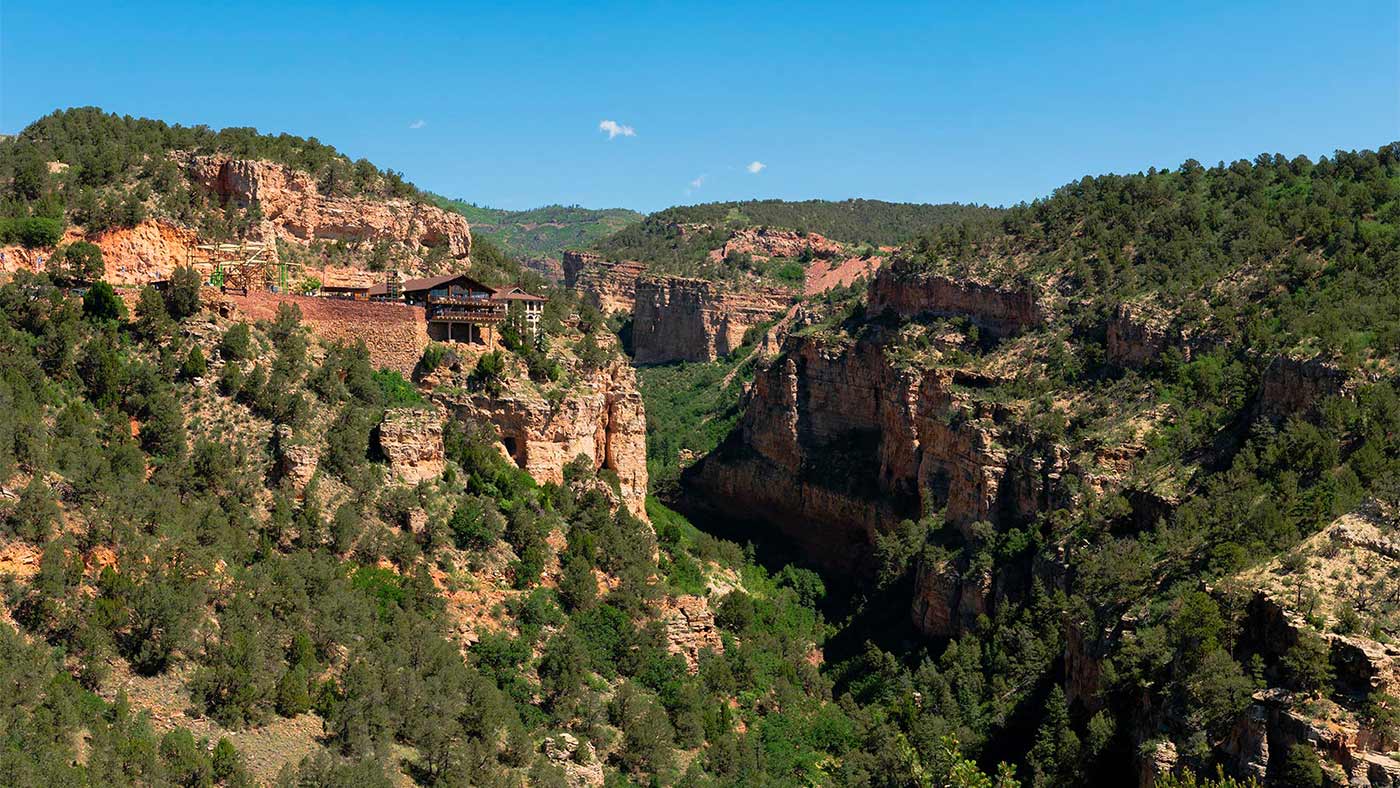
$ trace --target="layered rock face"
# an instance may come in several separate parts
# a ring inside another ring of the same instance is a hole
[[[177,158],[185,166],[190,179],[225,200],[241,207],[259,206],[272,234],[285,240],[303,242],[318,240],[372,243],[387,241],[418,253],[429,247],[444,247],[452,258],[467,259],[471,249],[471,233],[465,217],[427,204],[402,199],[328,196],[321,194],[311,175],[273,162],[237,159],[222,155],[185,155]]]
[[[645,498],[647,487],[646,446],[646,415],[633,368],[620,359],[599,370],[581,375],[561,402],[552,403],[530,386],[513,386],[500,396],[434,394],[456,418],[483,420],[495,426],[505,453],[540,482],[562,483],[564,466],[580,455],[591,458],[596,469],[613,471],[618,479],[622,502],[633,515],[645,520]]]
[[[59,245],[86,240],[101,247],[105,269],[104,279],[113,285],[134,286],[169,277],[176,266],[185,264],[198,241],[195,231],[152,220],[146,220],[131,228],[117,228],[86,236],[74,228],[69,228]],[[53,255],[53,249],[27,249],[18,245],[0,248],[0,273],[24,270],[39,271]]]
[[[722,260],[733,254],[747,254],[757,258],[767,259],[776,257],[787,258],[796,258],[806,252],[818,257],[837,257],[845,250],[843,245],[815,233],[799,233],[795,231],[761,227],[736,230],[720,249],[711,251],[710,257],[715,260]]]
[[[600,255],[588,252],[574,251],[564,251],[562,265],[564,282],[566,286],[576,291],[585,302],[591,304],[605,314],[622,313],[631,314],[634,307],[638,278],[645,273],[646,265],[632,261],[619,262],[607,261]]]
[[[1125,367],[1141,367],[1150,364],[1168,347],[1179,343],[1179,334],[1172,329],[1170,316],[1158,309],[1142,304],[1120,303],[1107,327],[1107,354],[1110,361]]]
[[[1012,521],[1029,517],[1044,501],[1048,470],[1002,446],[999,412],[953,391],[955,373],[941,368],[922,372],[892,366],[877,339],[830,347],[814,336],[792,336],[782,355],[756,375],[738,431],[717,451],[689,471],[686,480],[692,490],[731,516],[770,520],[804,548],[805,556],[834,570],[855,573],[865,570],[874,534],[946,504],[947,519],[963,528],[979,520]],[[964,604],[978,609],[977,592],[958,577],[928,580],[914,617],[934,631],[950,626],[957,615],[943,609]],[[983,578],[972,578],[974,586],[986,586]],[[955,586],[951,596],[940,582]],[[929,567],[930,576],[946,568]]]
[[[700,653],[707,650],[722,654],[724,650],[713,613],[705,597],[687,595],[665,600],[661,612],[661,618],[665,626],[668,653],[681,655],[685,659],[688,671],[693,674],[698,673]]]
[[[434,478],[441,474],[445,466],[442,413],[435,409],[395,408],[387,411],[378,429],[378,446],[388,460],[391,471],[410,485]]]
[[[1266,369],[1262,379],[1258,410],[1259,414],[1269,418],[1276,419],[1310,410],[1327,397],[1341,395],[1352,389],[1357,381],[1351,380],[1346,372],[1338,366],[1319,358],[1305,360],[1281,355],[1274,359]]]
[[[635,308],[633,312],[633,350],[636,363],[645,364],[679,361],[712,361],[731,352],[740,346],[748,329],[779,315],[787,309],[791,299],[786,292],[774,289],[761,289],[739,292],[719,283],[693,278],[643,276],[636,281]]]
[[[1036,291],[1032,286],[1006,287],[970,280],[954,278],[940,274],[911,271],[906,263],[897,261],[884,269],[871,283],[869,290],[869,312],[875,316],[888,309],[901,318],[914,318],[924,315],[965,317],[997,337],[1010,336],[1042,324],[1046,319]]]

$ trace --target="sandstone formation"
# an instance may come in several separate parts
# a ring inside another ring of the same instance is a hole
[[[1341,395],[1353,389],[1357,381],[1351,380],[1342,368],[1321,358],[1301,359],[1289,356],[1279,356],[1272,361],[1264,372],[1258,406],[1258,414],[1271,419],[1280,419],[1290,415],[1309,411],[1327,397]]]
[[[442,473],[445,465],[444,456],[442,414],[436,410],[413,408],[395,408],[387,411],[378,429],[378,446],[388,461],[391,471],[405,482],[412,484],[435,478]]]
[[[632,336],[634,359],[639,365],[675,361],[711,361],[731,353],[741,345],[748,329],[775,317],[787,309],[791,299],[785,291],[768,288],[740,292],[720,283],[694,278],[643,276],[636,281]]]
[[[1013,521],[1031,516],[1050,495],[1045,480],[1056,469],[1005,448],[996,407],[972,401],[954,390],[955,372],[941,368],[923,372],[895,367],[874,338],[848,346],[828,346],[820,337],[793,335],[776,361],[757,372],[736,434],[688,473],[687,483],[733,516],[771,520],[804,548],[804,554],[832,570],[861,571],[875,533],[946,504],[948,520],[964,528],[979,520]],[[938,632],[957,616],[937,610],[931,599],[942,582],[961,588],[959,579],[927,578],[915,619]],[[957,611],[966,592],[969,609],[977,609],[985,580],[976,578],[977,588],[954,595],[950,608]]]
[[[1035,288],[1030,285],[1005,286],[965,279],[957,279],[941,274],[912,271],[906,261],[896,261],[883,269],[871,283],[869,290],[869,314],[876,315],[888,310],[902,318],[915,318],[923,315],[961,317],[966,318],[997,337],[1009,336],[1043,324],[1045,316]]]
[[[1183,349],[1185,359],[1190,360],[1190,350],[1181,339],[1180,332],[1173,328],[1170,315],[1148,304],[1122,303],[1117,308],[1107,327],[1107,356],[1111,362],[1127,367],[1141,367],[1150,364],[1169,346],[1177,346]]]
[[[713,614],[705,597],[685,595],[665,600],[661,612],[661,618],[665,625],[667,652],[682,655],[691,674],[697,673],[699,669],[699,655],[706,650],[721,654],[724,649]]]
[[[758,259],[785,258],[797,258],[805,253],[824,258],[838,257],[845,250],[843,245],[815,233],[800,233],[796,231],[764,227],[755,227],[735,230],[721,248],[710,252],[711,259],[717,261],[723,260],[733,255],[746,254]]]
[[[306,487],[318,466],[319,454],[316,446],[304,440],[299,440],[288,425],[279,425],[275,434],[278,464],[277,469],[278,475],[291,481],[296,490],[301,491]]]
[[[598,370],[581,372],[561,401],[552,402],[526,381],[515,381],[500,395],[458,393],[455,387],[434,392],[434,397],[446,405],[451,417],[482,420],[495,426],[505,453],[539,482],[563,483],[563,467],[581,454],[591,459],[595,468],[615,472],[623,502],[632,514],[645,520],[645,498],[647,487],[646,446],[646,416],[641,396],[637,391],[635,371],[620,358]]]
[[[471,233],[465,217],[425,203],[395,198],[341,197],[322,195],[313,177],[308,173],[268,161],[238,159],[223,155],[176,154],[175,159],[184,165],[191,180],[229,203],[246,208],[257,204],[265,220],[262,240],[271,241],[273,237],[305,243],[315,240],[340,241],[355,244],[372,244],[384,240],[418,254],[430,247],[444,247],[451,258],[467,259],[471,248]]]
[[[119,286],[139,286],[151,281],[168,278],[176,266],[186,264],[197,239],[195,231],[152,220],[146,220],[131,228],[116,228],[86,236],[78,228],[68,227],[59,247],[84,239],[101,247],[105,268],[104,280]],[[0,248],[0,272],[8,273],[20,270],[37,271],[46,266],[56,249],[28,249],[17,245]]]
[[[597,308],[605,314],[622,313],[631,314],[633,310],[638,278],[647,270],[645,265],[635,261],[615,262],[605,260],[601,255],[579,251],[564,251],[562,264],[564,284],[579,294],[583,301]]]
[[[593,743],[585,741],[581,743],[577,737],[568,733],[560,733],[546,739],[543,747],[545,755],[549,760],[563,771],[566,784],[572,788],[594,788],[605,784],[605,776],[601,760],[597,756]]]

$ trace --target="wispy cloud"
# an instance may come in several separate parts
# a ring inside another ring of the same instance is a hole
[[[426,121],[422,119],[417,119],[410,123],[408,127],[409,129],[414,130],[421,129],[427,125]]]
[[[689,195],[694,191],[700,189],[708,177],[708,174],[701,174],[689,182],[689,187],[685,190],[685,194]]]
[[[630,137],[635,136],[635,131],[633,127],[619,123],[613,120],[602,120],[597,127],[602,131],[607,133],[610,140],[619,136]]]
[[[768,166],[760,161],[755,160],[746,166],[747,171],[752,174],[758,174]]]

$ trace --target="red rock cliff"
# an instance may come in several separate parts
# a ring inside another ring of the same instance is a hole
[[[633,315],[633,350],[636,363],[643,364],[676,361],[710,361],[730,353],[741,345],[746,331],[750,328],[780,315],[788,308],[792,298],[784,290],[768,289],[737,291],[723,284],[694,278],[643,276],[636,281],[636,297]]]
[[[953,278],[942,274],[914,271],[907,262],[901,260],[883,268],[871,283],[869,290],[869,312],[875,316],[888,309],[904,319],[924,315],[965,317],[996,336],[1009,336],[1040,325],[1046,319],[1034,286],[1003,286],[972,280]]]
[[[791,336],[782,355],[756,375],[738,430],[718,451],[704,459],[686,478],[691,489],[732,516],[769,519],[802,547],[809,558],[838,571],[862,572],[875,534],[946,503],[948,520],[962,527],[980,520],[1029,517],[1045,495],[1040,467],[1002,446],[1001,414],[992,406],[973,402],[953,390],[953,371],[901,369],[890,363],[877,339],[830,346],[816,336]]]
[[[271,162],[230,158],[224,155],[185,155],[180,157],[191,180],[219,196],[243,208],[257,203],[270,227],[270,233],[285,240],[304,242],[322,240],[372,244],[384,240],[417,253],[428,247],[444,246],[451,257],[465,260],[471,251],[471,234],[466,218],[428,204],[393,198],[337,197],[322,194],[310,174]]]
[[[564,282],[567,287],[575,290],[583,300],[606,314],[621,312],[631,314],[634,306],[637,280],[646,270],[646,265],[635,261],[616,262],[608,261],[595,253],[576,251],[564,251],[562,264]]]
[[[563,467],[581,454],[590,458],[596,468],[614,471],[619,482],[621,501],[633,515],[645,520],[645,499],[648,481],[646,462],[646,418],[643,402],[637,390],[635,371],[620,357],[600,370],[578,371],[578,377],[560,402],[552,402],[525,381],[514,380],[501,395],[434,394],[455,416],[493,423],[500,437],[503,451],[539,482],[563,482]]]

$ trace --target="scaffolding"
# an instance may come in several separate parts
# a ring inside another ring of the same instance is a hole
[[[253,289],[273,290],[284,293],[289,292],[292,277],[301,270],[302,264],[273,260],[272,245],[263,242],[244,241],[237,243],[200,244],[195,246],[189,262],[207,275],[209,284],[219,288],[224,292],[239,291],[246,296]]]

